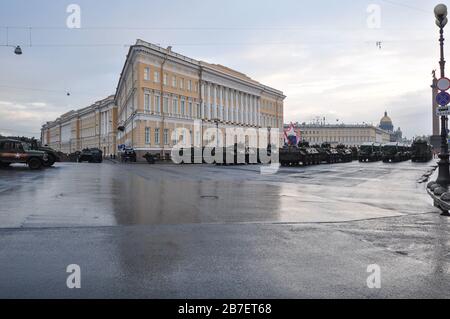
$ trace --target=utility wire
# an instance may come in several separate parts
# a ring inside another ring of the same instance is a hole
[[[383,2],[393,5],[407,8],[413,10],[429,14],[433,14],[433,11],[409,5],[410,4],[406,4],[390,0],[380,0]]]

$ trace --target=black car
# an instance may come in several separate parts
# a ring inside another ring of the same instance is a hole
[[[102,162],[103,158],[102,152],[100,149],[96,148],[88,148],[82,150],[78,157],[78,162],[100,163]]]

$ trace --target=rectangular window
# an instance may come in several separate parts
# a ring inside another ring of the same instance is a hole
[[[150,129],[151,128],[147,127],[145,129],[145,144],[150,144],[151,139],[149,138],[151,138],[150,133]]]
[[[177,99],[173,99],[172,102],[173,100],[172,105],[172,110],[173,114],[178,114],[178,103]]]
[[[144,68],[144,80],[148,81],[149,79],[150,81],[150,69],[151,68],[148,67]]]
[[[150,94],[146,93],[145,95],[144,93],[144,108],[145,112],[150,112],[151,104],[151,98]]]
[[[156,112],[160,113],[161,109],[160,104],[160,96],[157,96],[156,94],[155,99],[155,106]]]
[[[197,118],[201,118],[201,109],[200,104],[197,103],[196,106],[197,114]]]
[[[181,115],[183,115],[184,117],[185,113],[185,102],[183,99],[181,102]]]
[[[155,144],[158,145],[160,144],[160,130],[159,128],[155,128]]]
[[[164,73],[163,78],[163,85],[167,85],[168,81],[168,74],[166,73]]]
[[[188,80],[187,85],[188,87],[187,88],[190,93],[192,90],[192,80]]]
[[[189,102],[188,107],[188,114],[191,118],[192,116],[192,102]]]
[[[159,83],[160,81],[160,75],[159,71],[155,71],[154,74],[154,81],[155,83]]]
[[[164,97],[163,100],[163,111],[164,113],[168,113],[168,107],[169,101],[168,97]]]
[[[168,145],[168,139],[169,131],[168,129],[164,129],[164,145]]]
[[[173,133],[174,133],[173,135],[174,139],[172,140],[172,144],[174,145],[178,144],[178,140],[180,132],[179,133],[178,129],[175,129]]]
[[[184,80],[182,77],[180,80],[180,89],[182,89],[183,91],[184,87]]]
[[[172,79],[172,87],[176,88],[177,81],[176,76],[173,76]]]

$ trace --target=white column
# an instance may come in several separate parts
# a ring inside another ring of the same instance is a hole
[[[239,98],[239,92],[237,91],[235,91],[235,119],[236,123],[239,123],[240,121],[240,115]]]
[[[257,125],[260,126],[261,126],[261,111],[260,98],[257,98]]]
[[[249,115],[250,103],[249,96],[250,98],[249,94],[246,94],[245,102],[246,104],[246,110],[245,108],[246,114],[246,123],[248,126],[249,122]]]
[[[242,124],[245,122],[243,120],[244,116],[244,109],[243,104],[242,93],[240,92],[238,92],[238,96],[239,110],[239,123]]]
[[[224,89],[225,91],[225,114],[224,119],[225,121],[229,121],[229,95],[230,91],[226,88]]]
[[[242,115],[242,124],[246,124],[246,97],[245,93],[242,93],[241,96]]]
[[[203,82],[201,85],[201,103],[200,112],[202,113],[199,115],[198,116],[202,119],[206,118],[205,117],[205,86]]]
[[[223,103],[223,89],[224,89],[221,85],[219,88],[220,92],[219,97],[220,97],[219,110],[219,118],[222,120],[224,120],[223,111],[224,106]]]
[[[212,117],[215,118],[217,118],[217,104],[216,106],[217,100],[217,86],[215,85],[212,86],[213,94],[213,101],[212,103],[213,113]]]
[[[253,94],[251,97],[251,125],[255,126],[255,117],[256,119],[255,112],[255,98]]]
[[[236,107],[237,109],[235,94],[235,90],[232,90],[231,93],[231,106],[232,110],[231,115],[231,120],[232,122],[236,122]]]
[[[208,82],[208,97],[206,99],[206,107],[207,111],[206,114],[208,114],[208,120],[212,119],[211,118],[211,83]]]

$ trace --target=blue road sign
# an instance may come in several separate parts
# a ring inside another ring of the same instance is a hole
[[[450,102],[450,94],[446,92],[439,92],[436,97],[436,101],[439,105],[444,106],[448,105]]]

